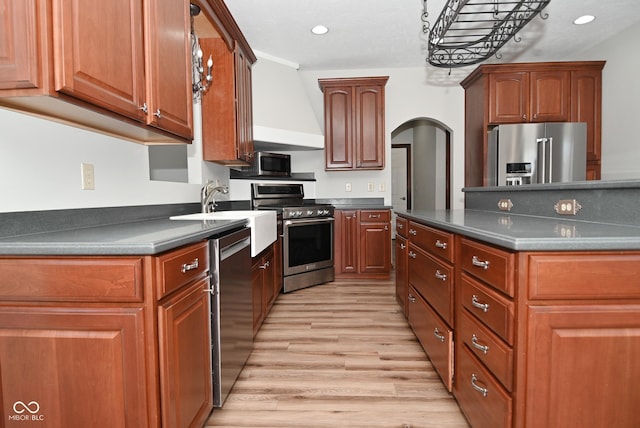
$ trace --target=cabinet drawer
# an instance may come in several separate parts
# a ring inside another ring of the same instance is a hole
[[[557,254],[528,255],[527,263],[528,267],[529,299],[602,299],[625,298],[640,298],[640,253],[598,254],[555,253]]]
[[[460,261],[462,269],[508,295],[514,298],[514,268],[515,258],[514,254],[475,242],[465,239],[461,239],[461,257]]]
[[[22,258],[0,258],[0,300],[91,302],[138,302],[143,300],[143,259],[139,257],[65,257],[35,258],[26,257]]]
[[[388,223],[391,219],[391,215],[390,210],[360,210],[360,223],[377,223],[384,222]]]
[[[208,242],[204,241],[193,245],[184,247],[164,254],[156,258],[157,291],[159,299],[178,289],[193,280],[205,275],[209,268],[209,249]]]
[[[408,260],[409,266],[409,282],[448,324],[448,325],[453,326],[453,269],[446,264],[431,256],[419,249],[414,244],[409,244]]]
[[[452,392],[453,374],[453,331],[447,327],[446,323],[440,318],[411,286],[408,299],[409,301],[408,320],[415,334],[439,375],[442,379],[448,391]]]
[[[512,348],[507,345],[493,333],[464,309],[460,309],[461,315],[458,320],[459,324],[457,327],[457,340],[465,344],[474,354],[492,373],[502,384],[509,391],[513,391],[513,353]]]
[[[401,236],[405,238],[409,237],[407,233],[408,229],[408,220],[404,218],[400,217],[396,217],[396,233]]]
[[[476,428],[499,428],[512,426],[512,398],[472,354],[466,347],[462,346],[457,359],[456,387],[455,396],[463,412],[472,426]]]
[[[467,275],[462,274],[461,279],[462,283],[460,288],[461,290],[460,303],[466,308],[488,327],[511,345],[513,344],[514,330],[514,303],[490,288],[483,285],[477,282]]]
[[[422,249],[446,260],[451,262],[453,259],[453,250],[454,245],[453,234],[437,230],[411,221],[409,223],[408,234],[410,241]]]

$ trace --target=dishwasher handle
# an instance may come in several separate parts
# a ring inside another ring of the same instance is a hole
[[[224,247],[220,249],[220,262],[232,256],[250,245],[250,236],[242,239]]]

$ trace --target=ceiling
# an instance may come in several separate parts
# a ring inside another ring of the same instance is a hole
[[[424,4],[421,0],[224,0],[247,40],[258,56],[284,61],[303,70],[327,70],[392,68],[399,67],[424,67],[436,69],[426,63],[426,39],[422,32],[421,13]],[[521,42],[509,41],[500,51],[502,59],[491,58],[486,62],[495,63],[576,59],[575,54],[589,48],[640,21],[640,0],[553,0],[543,11],[549,18],[535,17],[519,34]],[[434,23],[447,0],[428,0],[429,22]],[[573,19],[588,13],[596,16],[596,20],[589,25],[577,26],[572,23]],[[329,27],[329,32],[323,36],[315,36],[309,31],[316,23]],[[461,78],[470,72],[467,66]],[[437,70],[450,74],[451,70]]]

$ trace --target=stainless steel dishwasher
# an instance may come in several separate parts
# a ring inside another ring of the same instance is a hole
[[[253,327],[251,273],[250,228],[244,228],[236,232],[210,240],[211,250],[211,268],[212,354],[213,398],[215,407],[222,406],[252,350],[253,344]]]

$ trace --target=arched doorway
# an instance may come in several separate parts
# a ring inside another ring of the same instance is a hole
[[[449,209],[451,204],[450,188],[451,156],[451,130],[443,124],[435,120],[427,118],[418,118],[407,121],[391,132],[392,154],[392,203],[395,210],[401,209],[424,210]]]

